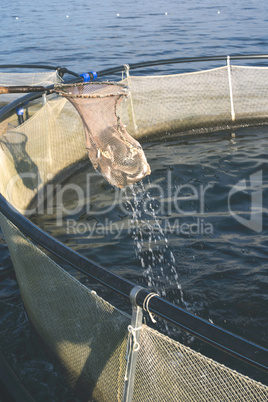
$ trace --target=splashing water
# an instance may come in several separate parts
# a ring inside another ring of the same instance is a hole
[[[169,245],[168,239],[165,234],[161,226],[161,222],[157,215],[155,206],[159,201],[155,198],[151,196],[150,191],[151,185],[150,180],[146,189],[142,181],[128,187],[132,193],[128,196],[127,189],[123,190],[125,192],[126,206],[130,210],[132,215],[131,220],[131,226],[132,230],[136,256],[144,270],[144,277],[146,278],[148,287],[163,297],[167,297],[167,291],[172,289],[173,297],[176,292],[175,302],[186,307],[186,303],[183,297],[183,293],[179,279],[178,269],[175,257]]]

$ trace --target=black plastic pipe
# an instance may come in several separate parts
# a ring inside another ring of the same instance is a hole
[[[51,90],[54,88],[54,84],[49,86],[44,89],[46,90],[42,90],[39,92],[33,92],[23,96],[4,106],[0,109],[0,121],[1,121],[6,118],[17,108],[23,106],[29,102],[39,98],[47,91]],[[83,81],[83,79],[80,75],[76,74],[76,78],[71,80],[67,80],[63,82],[66,84],[70,82],[74,83]],[[0,96],[0,101],[1,99],[1,94]]]
[[[228,55],[221,55],[217,56],[207,56],[180,58],[165,59],[159,60],[155,60],[144,62],[129,64],[131,70],[159,65],[178,64],[199,62],[214,61],[222,61],[227,60]],[[31,93],[3,107],[0,111],[0,120],[7,116],[11,110],[15,107],[21,106],[27,102],[34,100],[40,97],[43,92],[38,93]],[[61,69],[70,74],[74,75],[78,79],[71,82],[78,82],[83,80],[80,74],[77,74],[65,68],[42,65],[15,65],[12,64],[8,65],[0,65],[0,68],[35,68],[55,70],[56,69]],[[230,60],[268,59],[268,54],[252,54],[250,55],[230,55]],[[124,65],[120,65],[106,69],[97,72],[97,76],[100,77],[124,71],[125,67]],[[47,87],[47,89],[52,89],[54,85]],[[66,83],[70,81],[68,80]]]
[[[38,65],[37,63],[36,65],[32,64],[22,64],[24,65],[16,64],[7,64],[5,65],[0,65],[0,69],[7,69],[5,68],[12,69],[20,68],[31,69],[38,69],[55,70],[59,71],[60,75],[63,76],[64,74],[68,74],[72,75],[76,77],[78,77],[80,76],[76,73],[64,67],[56,66]]]
[[[268,350],[258,345],[248,341],[229,332],[170,303],[159,297],[154,297],[150,299],[149,308],[152,313],[217,348],[263,371],[268,372]],[[0,194],[0,212],[18,228],[23,233],[35,243],[39,245],[86,276],[93,278],[106,287],[115,292],[128,299],[131,291],[137,285],[112,273],[69,248],[45,232],[20,213]],[[141,289],[137,294],[136,299],[137,304],[142,307],[150,292],[145,289]]]
[[[224,55],[218,56],[193,57],[183,58],[177,58],[157,60],[150,61],[131,64],[128,64],[131,70],[148,67],[161,65],[176,64],[212,61],[222,61],[227,60],[228,56]],[[255,55],[230,55],[230,60],[240,60],[261,59],[268,59],[268,54],[257,54]],[[103,70],[97,73],[99,77],[119,72],[124,71],[124,65],[114,67]]]
[[[170,303],[159,297],[153,297],[150,301],[150,311],[154,314],[162,318],[176,326],[190,333],[200,339],[219,349],[264,371],[268,372],[268,350],[233,334]],[[43,231],[22,215],[9,204],[1,194],[0,196],[0,211],[12,222],[27,236],[34,242],[40,245],[47,250],[85,275],[95,279],[106,287],[129,299],[129,295],[131,291],[136,285],[110,272],[67,247]],[[135,69],[166,64],[201,62],[208,61],[227,60],[227,56],[208,56],[202,57],[178,58],[144,62],[129,65],[131,69]],[[27,101],[38,98],[41,94],[29,94],[5,107],[0,112],[0,119],[16,107],[23,104]],[[268,59],[268,55],[231,55],[229,60]],[[114,73],[124,71],[124,65],[103,70],[98,73],[98,77]],[[142,307],[145,299],[150,294],[145,288],[138,292],[136,299],[138,305]],[[81,77],[76,73],[77,81],[82,81]],[[28,65],[29,68],[37,68],[37,65]],[[7,65],[7,67],[20,67],[17,65]],[[47,65],[42,67],[50,69]]]

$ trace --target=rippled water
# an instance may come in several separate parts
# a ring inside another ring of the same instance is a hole
[[[179,138],[171,141],[142,144],[153,172],[151,176],[123,193],[107,185],[102,177],[95,175],[88,166],[63,184],[65,213],[61,225],[56,226],[62,211],[57,209],[57,198],[54,199],[52,213],[34,217],[35,222],[71,247],[114,272],[143,285],[158,289],[167,299],[184,307],[195,313],[262,345],[267,344],[266,334],[268,329],[265,308],[268,298],[265,289],[267,282],[266,276],[268,264],[267,237],[268,225],[266,209],[268,175],[266,150],[268,146],[268,128],[249,128],[237,130],[236,134],[227,132],[185,139]],[[261,191],[263,206],[260,218],[261,227],[255,226],[257,215],[251,215],[258,205],[251,205],[251,195],[255,191]],[[71,189],[73,183],[83,189],[84,200],[77,209],[75,192]],[[247,184],[248,188],[233,190],[243,179]]]
[[[165,143],[150,143],[144,144],[153,172],[149,180],[145,179],[142,186],[135,186],[135,200],[131,190],[127,193],[122,206],[117,204],[109,214],[107,223],[104,216],[85,222],[83,216],[76,216],[70,231],[80,222],[80,233],[66,234],[66,227],[58,231],[51,217],[46,217],[41,224],[69,245],[115,272],[139,283],[155,286],[171,300],[195,313],[262,345],[267,345],[267,228],[267,153],[267,129],[247,129],[237,132],[235,139],[228,133],[169,141]],[[96,2],[77,1],[51,2],[47,0],[31,2],[16,1],[14,7],[10,1],[2,0],[0,4],[1,64],[22,63],[62,65],[80,73],[89,70],[99,70],[116,65],[162,58],[244,53],[263,53],[267,51],[268,35],[267,31],[268,9],[265,1],[226,1],[222,4],[192,1],[186,2],[156,0],[152,2],[111,1]],[[42,353],[26,319],[6,245],[0,233],[0,291],[1,329],[0,342],[12,365],[35,397],[39,400],[67,400],[67,395],[60,376]],[[250,197],[248,192],[234,193],[228,207],[228,196],[235,185],[245,179],[248,186],[253,174],[263,183],[263,202],[262,229],[260,234],[237,221],[236,215],[249,220]],[[127,216],[136,210],[145,226],[137,227],[134,219]],[[190,202],[185,203],[182,198],[177,203],[171,202],[175,196],[190,197]],[[85,180],[85,171],[74,178],[81,183]],[[111,203],[114,199],[114,191],[106,188]],[[159,188],[163,190],[164,202],[159,202]],[[114,234],[104,228],[115,223]],[[102,201],[96,184],[96,201]],[[148,203],[144,212],[144,200],[154,200]],[[235,215],[231,217],[229,206]],[[121,224],[128,225],[124,231]],[[82,225],[90,222],[90,226]]]
[[[11,7],[9,1],[3,0],[0,5],[1,27],[1,64],[20,63],[47,63],[66,66],[79,72],[90,69],[99,70],[110,66],[152,59],[161,58],[241,53],[265,53],[268,39],[267,28],[268,11],[264,0],[258,2],[245,0],[233,1],[229,0],[219,3],[207,0],[201,1],[193,0],[185,2],[157,0],[153,2],[146,1],[142,2],[105,0],[101,2],[97,1],[72,1],[68,0],[63,3],[37,0],[33,2],[16,1],[16,7]]]
[[[267,270],[268,266],[267,235],[268,227],[266,203],[268,198],[267,186],[268,176],[266,151],[268,146],[268,128],[242,128],[235,132],[224,132],[185,138],[178,137],[164,142],[143,143],[143,147],[152,170],[152,175],[125,191],[118,191],[110,186],[88,166],[67,180],[63,185],[65,215],[58,207],[57,195],[51,204],[51,213],[35,217],[34,222],[70,247],[115,273],[143,286],[150,287],[170,301],[201,317],[263,346],[267,346]],[[259,191],[263,209],[252,203],[254,191]],[[84,200],[80,197],[78,206],[72,183],[82,189]],[[187,338],[192,347],[201,347],[191,338]],[[247,188],[236,187],[245,181]]]

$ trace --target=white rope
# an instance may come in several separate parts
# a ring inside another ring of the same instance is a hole
[[[134,107],[133,103],[131,87],[131,78],[129,72],[130,68],[128,64],[124,64],[125,71],[127,80],[127,84],[129,88],[129,95],[131,110],[133,122],[134,128],[137,133],[138,127],[136,123],[136,120],[134,111]]]
[[[131,360],[132,352],[136,352],[140,349],[140,345],[137,339],[136,331],[138,331],[142,329],[142,327],[135,328],[131,325],[129,325],[128,328],[128,330],[132,337],[132,340],[131,338],[129,339],[126,354],[126,358],[127,362],[125,374],[124,381],[128,381],[129,377],[130,362]],[[131,347],[132,344],[132,349]]]
[[[152,322],[155,323],[156,323],[156,320],[155,320],[153,315],[152,314],[149,309],[149,304],[150,300],[154,297],[160,297],[157,293],[153,293],[153,292],[149,294],[148,294],[144,300],[143,305],[143,309],[148,312]]]
[[[136,331],[138,331],[142,329],[142,327],[136,328],[135,328],[130,325],[129,324],[128,329],[129,333],[131,333],[133,338],[133,351],[137,352],[139,350],[140,346],[140,344],[138,343],[136,335]]]

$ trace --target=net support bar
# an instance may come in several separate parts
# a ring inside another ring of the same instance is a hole
[[[144,288],[137,286],[132,289],[130,293],[130,300],[132,304],[132,314],[131,325],[128,326],[129,334],[126,356],[127,362],[123,395],[123,402],[130,402],[132,399],[134,386],[135,372],[137,360],[138,352],[140,347],[139,342],[139,338],[141,330],[143,316],[143,312],[142,308],[137,305],[136,301],[136,297],[139,291]]]
[[[125,67],[125,71],[127,79],[128,86],[130,89],[129,95],[131,110],[131,114],[133,122],[133,127],[134,125],[135,132],[137,132],[138,128],[136,121],[134,109],[132,93],[131,88],[131,80],[129,72],[129,65],[125,64],[124,67]]]
[[[228,75],[229,86],[230,98],[231,110],[231,114],[232,122],[236,121],[235,120],[235,113],[234,108],[233,95],[232,86],[231,71],[230,60],[230,56],[227,56]]]

